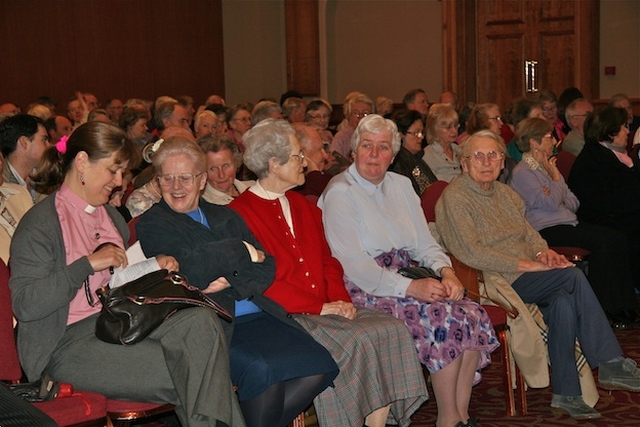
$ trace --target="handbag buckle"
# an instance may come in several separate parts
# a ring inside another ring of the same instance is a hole
[[[134,298],[130,299],[132,302],[140,306],[144,305],[146,302],[147,298],[144,296],[137,296]]]
[[[170,280],[171,280],[173,284],[178,285],[182,285],[185,281],[185,277],[179,273],[173,272],[170,276]]]

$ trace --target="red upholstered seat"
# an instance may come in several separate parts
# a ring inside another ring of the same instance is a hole
[[[509,417],[517,414],[516,401],[513,387],[514,381],[518,392],[521,414],[527,415],[527,405],[524,380],[517,366],[512,370],[511,355],[509,344],[509,328],[507,324],[507,313],[503,308],[491,305],[482,305],[488,314],[500,343],[500,353],[504,369],[504,385],[506,397],[506,412]],[[466,265],[450,255],[453,267],[457,276],[465,288],[478,294],[480,285],[483,280],[482,272]],[[421,198],[422,206],[428,222],[436,221],[435,208],[438,199],[448,184],[442,181],[438,181],[426,189]]]
[[[137,422],[141,420],[163,414],[170,414],[174,409],[174,405],[168,404],[163,404],[144,402],[140,402],[112,399],[108,399],[106,409],[107,415],[109,419],[115,427],[122,427],[129,426],[131,422]]]
[[[97,422],[91,425],[103,426],[105,422],[107,403],[106,397],[98,393],[82,391],[84,392],[75,392],[73,396],[60,398],[46,402],[34,403],[36,407],[44,412],[54,420],[59,426],[71,426],[84,423],[95,418]]]
[[[436,181],[429,186],[424,192],[421,198],[421,205],[424,212],[426,218],[428,222],[435,222],[435,208],[437,201],[445,188],[449,184],[445,181]]]
[[[13,319],[13,315],[10,292],[8,285],[9,277],[9,270],[2,260],[0,260],[0,362],[0,380],[15,382],[21,378],[22,374],[14,338]]]
[[[572,153],[568,151],[559,151],[556,157],[556,165],[561,174],[567,183],[569,177],[570,171],[577,157]]]
[[[499,307],[491,305],[483,305],[483,307],[487,313],[493,325],[505,324],[507,320],[507,315],[505,310]]]
[[[516,405],[516,396],[514,392],[513,385],[515,383],[519,399],[520,413],[525,416],[528,413],[524,379],[516,364],[512,365],[510,343],[509,328],[507,322],[507,312],[502,307],[491,305],[482,305],[482,307],[487,313],[491,321],[500,343],[500,354],[503,366],[504,378],[504,385],[506,397],[506,414],[509,416],[514,416],[518,413]],[[450,256],[455,273],[465,288],[479,295],[480,283],[484,281],[482,272],[475,269],[464,264],[451,255]]]
[[[108,399],[106,409],[109,412],[133,412],[148,411],[152,411],[156,409],[165,405],[165,404],[138,402],[127,401],[125,400],[120,400]]]
[[[76,395],[69,397],[63,397],[47,402],[36,403],[35,406],[53,419],[59,426],[71,426],[76,424],[101,426],[105,426],[107,399],[102,394],[81,391],[73,393]],[[9,276],[9,270],[4,262],[0,259],[0,380],[16,383],[21,379],[22,375],[15,343],[12,318],[13,314],[11,303],[10,291],[8,286]]]

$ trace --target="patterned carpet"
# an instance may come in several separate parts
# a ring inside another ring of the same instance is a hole
[[[525,416],[506,417],[505,412],[505,401],[502,382],[502,367],[498,356],[494,351],[492,364],[483,371],[483,380],[473,391],[470,411],[472,416],[479,417],[482,427],[516,427],[549,426],[610,427],[627,426],[640,426],[640,393],[633,393],[621,391],[608,392],[600,389],[600,399],[595,408],[603,415],[601,419],[590,421],[577,421],[567,416],[557,416],[550,412],[551,389],[528,389],[527,394],[529,414]],[[626,355],[640,362],[640,329],[632,329],[624,331],[617,331],[616,334]],[[412,427],[434,427],[436,419],[436,406],[431,388],[429,388],[431,399],[422,406],[412,418]]]
[[[601,419],[590,421],[578,421],[566,416],[556,416],[550,412],[551,388],[527,390],[528,415],[511,417],[505,416],[505,399],[503,389],[502,368],[498,353],[493,353],[493,362],[483,372],[483,380],[473,391],[470,411],[472,415],[479,418],[482,427],[522,427],[543,426],[615,427],[640,426],[640,393],[632,393],[620,391],[611,392],[600,390],[600,399],[595,408],[603,415]],[[617,331],[616,335],[627,357],[631,357],[640,363],[640,328],[623,331]],[[432,389],[429,385],[430,399],[412,417],[411,427],[434,427],[436,419],[436,406]],[[164,420],[160,422],[144,423],[140,427],[169,427],[180,426],[176,419]],[[311,414],[307,419],[307,427],[318,427],[312,407]],[[326,427],[341,427],[339,426],[322,426]]]

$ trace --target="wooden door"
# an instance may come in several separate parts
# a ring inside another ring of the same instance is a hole
[[[567,87],[578,86],[588,98],[598,97],[599,37],[599,0],[477,0],[473,2],[446,0],[443,8],[444,39],[454,47],[454,53],[444,54],[445,68],[470,69],[476,68],[476,80],[471,83],[459,80],[464,73],[445,73],[445,87],[456,89],[460,86],[467,98],[474,95],[476,99],[466,99],[477,102],[494,102],[504,108],[509,101],[520,96],[535,96],[539,90],[546,88],[553,90],[557,95]],[[469,20],[474,20],[474,25],[469,25]]]
[[[494,102],[503,107],[512,97],[522,95],[524,88],[524,62],[527,57],[527,45],[526,41],[529,36],[531,23],[529,9],[524,1],[500,0],[482,0],[477,2],[478,56],[478,71],[477,102]]]

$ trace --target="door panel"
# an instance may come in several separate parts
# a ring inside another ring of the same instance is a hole
[[[558,20],[566,21],[572,24],[575,16],[575,5],[573,1],[543,0],[534,0],[538,8],[535,10],[538,15],[534,19],[538,22],[560,21]],[[531,4],[531,0],[527,2]]]
[[[479,59],[480,89],[478,96],[478,102],[494,102],[498,99],[509,99],[513,93],[521,93],[524,86],[523,67],[524,34],[509,34],[500,36],[489,36],[484,40],[483,53]]]
[[[527,83],[532,83],[525,80],[525,60],[537,61],[535,86],[537,90],[548,88],[559,94],[566,87],[577,86],[589,97],[597,96],[598,78],[597,74],[599,13],[598,0],[475,0],[475,9],[467,8],[464,12],[474,11],[477,34],[472,35],[466,34],[461,39],[466,41],[465,49],[475,49],[478,74],[476,90],[477,102],[495,102],[503,109],[512,99],[523,96],[535,96],[537,92],[526,93]]]
[[[478,17],[478,21],[481,27],[490,26],[496,26],[516,24],[524,24],[525,20],[525,11],[524,2],[520,0],[482,0],[477,3]]]
[[[570,34],[539,34],[537,44],[538,50],[534,54],[538,61],[538,75],[539,79],[538,90],[548,88],[558,95],[566,88],[574,85],[575,80],[575,65],[576,63],[574,45],[574,37],[572,33]]]

